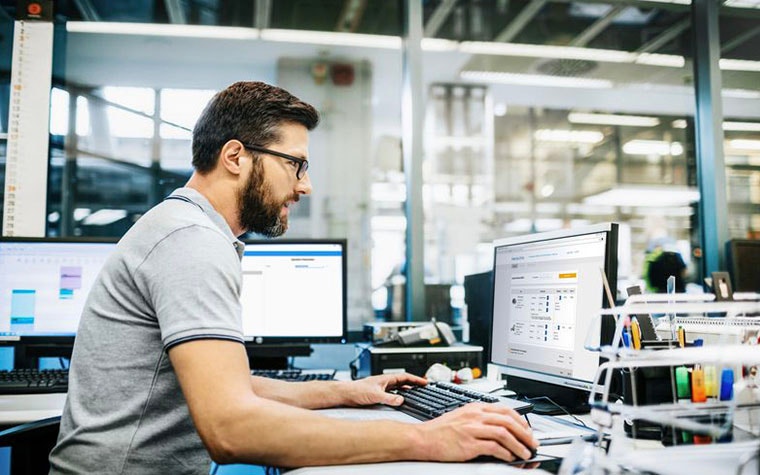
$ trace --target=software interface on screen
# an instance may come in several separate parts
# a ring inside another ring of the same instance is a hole
[[[592,322],[602,306],[603,283],[600,271],[605,265],[606,231],[546,240],[500,245],[496,242],[495,253],[492,361],[516,370],[520,369],[583,382],[592,382],[599,363],[598,355],[584,349]],[[596,341],[592,341],[598,345],[599,335],[596,331]],[[511,374],[522,375],[519,371]]]
[[[76,333],[82,310],[91,287],[106,260],[115,248],[116,243],[74,242],[46,242],[0,241],[0,332],[6,335],[30,336],[39,335],[72,335]]]
[[[260,343],[262,339],[273,338],[291,339],[306,338],[314,339],[343,337],[344,333],[345,286],[344,281],[344,245],[340,243],[284,243],[269,242],[255,244],[247,243],[242,261],[243,283],[241,298],[243,331],[247,338]]]

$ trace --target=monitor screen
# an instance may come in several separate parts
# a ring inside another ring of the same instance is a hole
[[[92,284],[109,256],[116,247],[116,240],[49,239],[17,238],[5,237],[0,239],[0,335],[5,339],[30,337],[75,336],[83,308]]]
[[[267,241],[247,241],[242,261],[243,285],[241,296],[243,333],[247,341],[254,343],[294,343],[345,342],[347,333],[346,290],[346,240],[271,240]]]
[[[732,239],[727,244],[727,252],[728,270],[731,276],[734,291],[741,292],[760,292],[760,272],[757,271],[760,267],[760,240]]]
[[[616,284],[617,224],[610,223],[577,229],[536,234],[494,241],[493,315],[491,343],[491,362],[498,365],[507,377],[507,386],[520,393],[518,389],[512,387],[510,375],[537,382],[590,391],[599,363],[599,354],[585,349],[586,341],[597,346],[602,338],[601,330],[592,332],[593,322],[599,322],[598,313],[605,303],[603,281],[600,269],[604,270],[612,290]],[[590,332],[597,333],[588,340]]]

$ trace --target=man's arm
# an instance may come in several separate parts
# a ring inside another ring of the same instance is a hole
[[[292,382],[281,381],[273,379],[253,376],[251,382],[254,391],[258,396],[295,406],[310,409],[316,409],[340,406],[357,406],[377,404],[385,404],[395,406],[400,405],[403,401],[402,397],[387,392],[388,389],[405,385],[423,385],[427,383],[425,379],[406,373],[375,376],[356,381],[326,381]]]
[[[353,421],[333,419],[305,410],[261,397],[255,393],[251,383],[244,347],[238,343],[224,340],[194,340],[171,347],[169,356],[180,383],[197,430],[212,458],[219,463],[258,463],[287,467],[375,462],[397,460],[436,460],[449,461],[466,460],[481,455],[493,455],[506,460],[529,457],[529,450],[524,446],[538,446],[522,418],[513,411],[484,404],[472,404],[429,422],[417,424],[409,424],[393,421]]]

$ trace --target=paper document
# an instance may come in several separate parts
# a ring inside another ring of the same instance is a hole
[[[566,439],[565,443],[571,443],[574,437],[586,438],[592,437],[596,434],[595,430],[580,425],[557,417],[532,414],[528,414],[527,416],[533,430],[534,436],[540,441],[550,441],[554,439]]]

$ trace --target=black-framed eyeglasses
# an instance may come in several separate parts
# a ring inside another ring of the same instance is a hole
[[[298,180],[301,180],[309,168],[309,164],[308,160],[290,155],[255,145],[243,143],[243,146],[247,149],[262,153],[271,155],[283,158],[297,164],[296,176]]]

